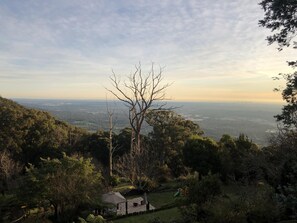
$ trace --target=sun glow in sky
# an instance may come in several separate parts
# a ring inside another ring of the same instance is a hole
[[[125,76],[134,71],[134,65],[141,62],[144,71],[149,70],[152,62],[159,66],[165,66],[164,75],[165,81],[175,83],[167,90],[167,96],[175,100],[198,101],[235,101],[276,102],[280,101],[281,96],[271,90],[280,84],[271,79],[279,73],[292,72],[285,62],[295,59],[293,50],[288,48],[278,53],[276,45],[268,46],[265,39],[270,31],[258,26],[258,20],[263,18],[264,13],[256,0],[140,0],[25,0],[1,0],[0,5],[0,96],[12,98],[105,99],[107,92],[104,87],[110,87],[109,78],[112,68],[117,75]]]

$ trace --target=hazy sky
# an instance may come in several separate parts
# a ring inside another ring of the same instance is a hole
[[[206,101],[278,101],[281,97],[271,90],[279,84],[271,79],[281,72],[291,72],[285,61],[296,59],[293,50],[288,49],[278,52],[276,45],[268,46],[265,39],[269,31],[258,26],[258,20],[264,17],[257,0],[146,0],[1,0],[0,5],[0,95],[10,98],[53,98],[94,99],[105,98],[107,93],[104,87],[109,87],[109,78],[112,69],[120,76],[128,75],[134,71],[134,65],[141,62],[144,71],[149,69],[151,62],[165,67],[164,74],[165,81],[174,82],[167,92],[167,96],[175,100]]]

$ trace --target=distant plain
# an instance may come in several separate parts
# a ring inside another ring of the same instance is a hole
[[[263,146],[267,144],[270,136],[277,131],[277,125],[274,116],[281,112],[281,105],[277,104],[237,102],[236,103],[210,102],[175,102],[171,101],[167,103],[168,107],[173,107],[176,112],[186,118],[194,121],[200,125],[206,136],[210,136],[217,140],[224,134],[228,134],[236,138],[241,133],[245,134],[256,143]],[[128,116],[128,108],[118,101],[92,100],[65,100],[43,99],[12,99],[23,105],[28,107],[47,111],[59,119],[69,123],[86,129],[93,132],[100,130],[108,130],[108,122],[107,107],[114,113],[115,131],[118,132],[125,127],[129,127]],[[145,126],[143,133],[145,134],[150,131],[150,126]]]

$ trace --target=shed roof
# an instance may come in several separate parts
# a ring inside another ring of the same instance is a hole
[[[102,201],[107,203],[116,204],[114,205],[121,203],[126,202],[126,199],[118,192],[108,192],[110,193],[103,194],[102,197]]]

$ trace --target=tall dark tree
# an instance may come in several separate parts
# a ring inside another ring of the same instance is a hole
[[[219,148],[216,142],[211,139],[206,137],[195,136],[190,138],[185,145],[183,151],[185,162],[185,164],[193,169],[193,170],[198,171],[200,176],[204,176],[208,174],[209,172],[213,173],[217,173],[220,171],[221,167],[221,161],[219,155]]]
[[[99,161],[102,165],[108,169],[109,153],[109,132],[105,131],[99,131],[97,132],[89,135],[85,137],[84,138],[79,146],[76,151],[77,153],[81,153],[85,155],[91,155],[95,160]]]
[[[263,19],[259,21],[260,26],[262,26],[272,31],[274,33],[266,38],[269,44],[276,43],[279,45],[279,50],[281,50],[285,47],[289,47],[293,41],[293,49],[297,49],[297,44],[294,40],[297,34],[297,0],[262,0],[260,4],[264,11],[265,15]],[[286,86],[282,93],[283,99],[288,103],[283,108],[282,113],[276,117],[278,121],[282,121],[285,125],[285,127],[290,127],[294,126],[296,130],[297,102],[296,98],[297,90],[297,72],[290,74],[279,74],[284,78],[286,82]],[[288,65],[293,67],[293,68],[297,66],[297,60],[288,62]]]
[[[203,133],[198,124],[179,115],[173,111],[163,110],[153,110],[148,113],[146,119],[147,123],[154,129],[149,135],[150,141],[153,145],[153,148],[158,155],[160,161],[160,165],[168,165],[172,172],[175,176],[179,176],[184,170],[184,166],[182,156],[182,149],[186,141],[193,135],[202,135]]]
[[[273,34],[267,37],[268,43],[271,44],[275,42],[279,44],[279,51],[286,47],[290,46],[291,41],[296,37],[297,23],[297,0],[263,0],[260,4],[263,9],[265,13],[264,19],[260,20],[259,23],[262,26],[271,30]]]
[[[281,121],[284,125],[284,127],[288,129],[292,129],[292,127],[295,131],[297,128],[297,72],[295,72],[291,74],[280,74],[285,80],[286,81],[286,85],[284,89],[282,91],[282,96],[283,100],[285,100],[287,104],[282,108],[282,113],[278,115],[275,116],[277,120],[277,121]]]
[[[286,207],[286,216],[297,219],[296,211],[297,209],[297,196],[296,189],[297,185],[296,178],[296,159],[297,129],[297,71],[290,74],[279,74],[286,80],[286,85],[282,92],[282,97],[287,103],[283,108],[281,114],[276,116],[277,120],[282,122],[284,125],[281,129],[280,133],[271,144],[273,161],[275,161],[277,167],[275,172],[280,173],[272,178],[277,179],[279,174],[281,180],[275,182],[278,184],[280,199],[281,203]],[[289,47],[293,41],[293,48],[293,49],[297,49],[297,44],[294,40],[297,34],[297,0],[263,0],[260,4],[265,12],[264,19],[259,21],[260,25],[271,30],[274,34],[267,37],[269,44],[276,42],[279,46],[279,50],[281,50],[285,47]],[[297,60],[293,61],[289,61],[288,65],[297,68]]]

